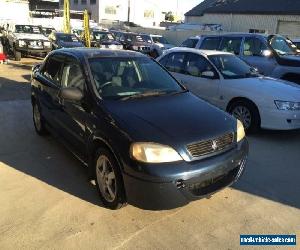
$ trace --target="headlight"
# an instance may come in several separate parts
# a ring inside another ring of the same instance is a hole
[[[44,44],[45,47],[50,47],[51,45],[51,43],[47,41],[45,41]]]
[[[244,140],[245,134],[245,132],[244,127],[241,121],[239,120],[237,120],[237,142],[240,142],[243,138]]]
[[[18,40],[18,44],[21,48],[22,47],[26,45],[26,42],[23,40]]]
[[[281,110],[289,110],[293,111],[300,110],[300,102],[296,102],[284,101],[275,101],[275,103],[278,109]]]
[[[136,46],[131,47],[134,49],[132,50],[136,50],[136,51],[140,49],[138,48],[140,47]]]
[[[131,146],[130,151],[132,157],[136,160],[141,162],[150,163],[163,163],[181,161],[182,159],[178,153],[172,148],[168,146],[163,145],[154,143],[133,143]]]

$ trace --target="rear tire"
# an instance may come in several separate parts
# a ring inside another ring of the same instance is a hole
[[[48,134],[48,132],[45,127],[45,122],[43,118],[40,110],[41,110],[39,105],[35,102],[34,104],[33,102],[33,121],[36,133],[40,136],[43,136]]]
[[[232,104],[229,108],[229,113],[242,122],[244,126],[246,132],[250,132],[251,133],[256,132],[259,130],[260,126],[260,117],[259,112],[256,106],[252,103],[248,101],[244,100],[240,101],[237,101]]]
[[[125,191],[121,173],[119,166],[115,158],[107,149],[103,148],[99,148],[96,153],[95,162],[95,175],[96,185],[100,195],[100,197],[105,207],[115,210],[124,207],[126,204]]]

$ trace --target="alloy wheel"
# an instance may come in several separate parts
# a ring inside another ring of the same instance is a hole
[[[42,130],[41,115],[38,107],[36,103],[33,107],[33,117],[35,125],[37,130],[40,131]]]
[[[110,161],[109,160],[105,155],[100,155],[96,163],[96,176],[99,189],[104,199],[109,202],[113,202],[115,199],[117,195],[117,191],[116,178],[115,173]]]
[[[240,120],[243,124],[245,128],[246,129],[250,128],[252,120],[252,116],[250,111],[247,107],[243,106],[236,106],[232,111],[232,115],[236,118]]]

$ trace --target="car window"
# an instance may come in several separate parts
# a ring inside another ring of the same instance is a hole
[[[169,58],[167,63],[165,66],[167,69],[168,70],[175,73],[180,73],[184,74],[185,73],[184,68],[185,70],[185,61],[186,53],[181,53],[181,52],[179,53],[173,53],[169,54]]]
[[[166,67],[168,60],[170,55],[168,55],[170,54],[166,55],[162,58],[160,59],[159,63],[165,67]]]
[[[200,48],[202,49],[211,50],[218,50],[219,46],[220,46],[221,38],[219,37],[208,37],[210,38],[205,38],[202,43]]]
[[[263,51],[268,49],[266,45],[260,39],[251,37],[246,37],[244,43],[244,47],[243,52],[244,56],[262,56],[263,52]]]
[[[222,40],[220,48],[220,52],[221,51],[232,53],[236,55],[239,55],[240,53],[240,48],[242,40],[242,38],[240,37],[224,37]]]
[[[69,61],[64,65],[62,73],[62,79],[61,83],[62,87],[66,88],[67,87],[72,87],[80,89],[82,92],[84,89],[85,80],[80,66],[77,62],[73,61]]]
[[[198,42],[198,39],[188,39],[184,41],[180,46],[180,47],[195,48]]]
[[[109,58],[95,58],[89,59],[89,64],[94,80],[95,86],[101,97],[105,99],[119,99],[121,98],[139,94],[158,92],[159,93],[168,93],[182,91],[182,87],[177,83],[175,79],[170,76],[167,71],[163,69],[160,65],[150,58],[142,57],[136,57],[132,58],[128,57],[111,57]]]
[[[208,78],[210,78],[211,79],[216,77],[217,75],[213,67],[207,59],[200,55],[192,53],[188,53],[188,57],[186,61],[186,74],[197,77]],[[214,76],[210,76],[203,74],[205,72],[212,72]]]
[[[41,71],[41,74],[54,83],[58,85],[60,85],[61,75],[61,71],[63,64],[63,59],[60,57],[54,55],[54,56],[49,57],[46,62],[45,65]]]

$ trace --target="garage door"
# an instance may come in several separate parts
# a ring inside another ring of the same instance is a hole
[[[279,21],[278,23],[278,27],[277,32],[278,34],[287,35],[294,38],[296,37],[300,37],[300,22],[292,21]]]

